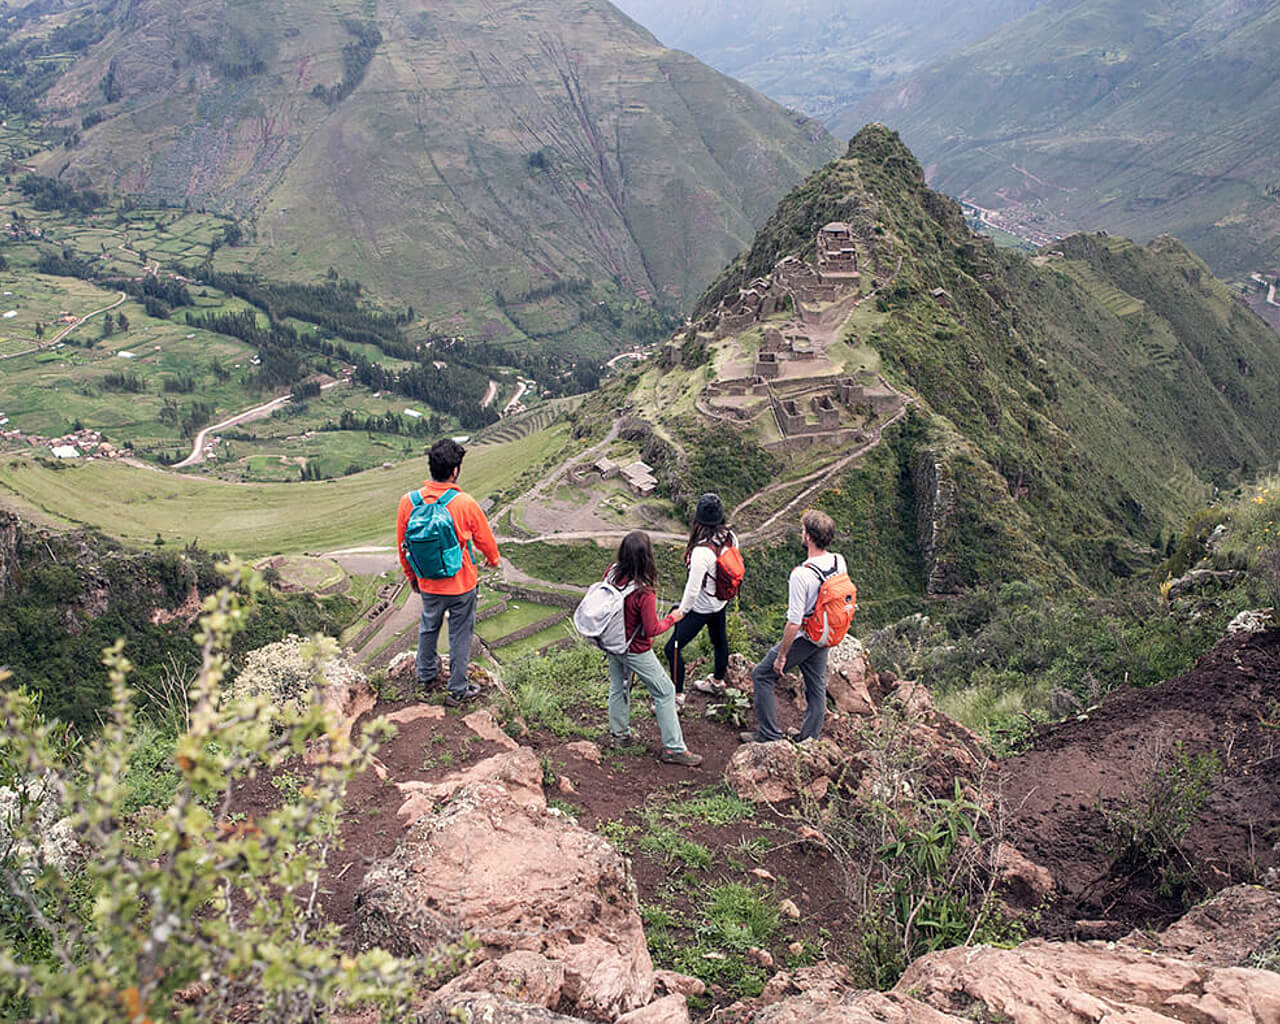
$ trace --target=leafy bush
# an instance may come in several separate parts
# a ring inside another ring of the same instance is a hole
[[[563,651],[521,659],[504,667],[506,685],[499,713],[505,723],[520,719],[530,728],[544,728],[558,736],[597,736],[604,728],[608,686],[603,654],[597,649],[584,643],[577,643]]]
[[[863,742],[873,765],[856,785],[840,779],[828,792],[825,806],[804,795],[794,814],[800,823],[819,830],[842,873],[843,893],[859,908],[858,923],[861,956],[857,967],[863,982],[881,989],[893,986],[912,959],[939,948],[1002,940],[1018,935],[1017,925],[1006,922],[993,899],[988,865],[1000,833],[1000,823],[989,809],[995,802],[983,797],[982,780],[971,780],[977,797],[968,796],[957,778],[952,791],[939,795],[928,791],[919,752],[910,741],[910,723],[889,709],[877,728],[864,731]]]
[[[266,700],[219,701],[230,638],[247,617],[239,593],[255,589],[246,571],[232,566],[230,584],[205,601],[200,624],[201,668],[192,687],[190,724],[172,743],[172,781],[141,789],[137,777],[164,763],[167,744],[137,725],[126,679],[132,668],[118,643],[104,653],[113,698],[100,734],[86,746],[78,763],[69,763],[58,746],[59,728],[36,715],[32,702],[16,691],[4,694],[0,762],[24,766],[27,792],[40,785],[43,799],[21,801],[11,824],[15,842],[0,871],[9,900],[0,919],[0,1000],[36,1018],[86,1021],[223,1019],[231,1004],[250,1000],[265,1019],[313,1020],[335,1007],[399,1001],[416,976],[430,974],[445,956],[407,965],[378,950],[351,957],[338,953],[335,929],[322,923],[315,901],[321,866],[337,838],[337,818],[347,779],[369,765],[375,735],[368,731],[353,743],[314,702],[301,710],[275,707]],[[250,822],[227,818],[233,791],[248,773],[276,768],[315,741],[325,744],[330,756],[293,801]],[[77,855],[57,858],[41,847],[36,830],[51,811],[71,828]],[[169,794],[144,849],[128,826],[131,807]]]
[[[1162,894],[1193,897],[1196,893],[1196,868],[1183,849],[1183,841],[1211,792],[1214,779],[1222,773],[1222,760],[1215,750],[1192,755],[1165,734],[1157,734],[1136,757],[1137,792],[1126,792],[1104,809],[1109,837],[1108,851],[1116,864],[1132,869],[1148,869],[1156,874]]]

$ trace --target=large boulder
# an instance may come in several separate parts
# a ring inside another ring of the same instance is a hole
[[[1106,943],[1060,943],[1032,940],[1012,949],[956,947],[915,960],[892,991],[884,993],[843,989],[827,984],[814,986],[757,1010],[750,1018],[752,1024],[970,1024],[974,1021],[1009,1021],[1021,1024],[1096,1024],[1106,1021],[1152,1024],[1272,1024],[1280,1019],[1280,975],[1264,970],[1213,967]]]
[[[834,741],[823,739],[794,744],[786,740],[764,743],[745,743],[736,750],[725,770],[725,779],[740,797],[759,803],[771,803],[796,799],[803,794],[818,799],[824,797],[833,778],[838,776],[848,760]]]
[[[1097,943],[1064,943],[1032,940],[1013,949],[955,948],[921,958],[910,966],[894,990],[909,994],[933,1008],[949,1012],[961,1005],[981,1009],[982,1018],[1058,1024],[1093,1024],[1105,1020],[1140,1021],[1159,1024],[1194,1021],[1198,1024],[1269,1024],[1280,1020],[1280,973],[1242,968],[1216,968],[1124,947]],[[975,1020],[971,1011],[957,1019]]]
[[[1201,964],[1224,967],[1245,965],[1253,958],[1274,948],[1280,940],[1280,892],[1254,885],[1236,885],[1223,890],[1193,909],[1154,939],[1145,931],[1135,931],[1121,941],[1127,946],[1162,953]]]
[[[638,911],[637,898],[628,863],[602,838],[547,810],[545,803],[517,799],[505,784],[490,779],[456,790],[438,813],[421,816],[394,854],[371,867],[355,900],[354,934],[361,948],[381,947],[401,956],[421,955],[468,935],[480,944],[479,957],[498,960],[517,950],[530,951],[564,966],[563,1002],[587,1016],[610,1019],[648,1004],[653,997],[654,975]],[[515,758],[517,751],[497,758]]]

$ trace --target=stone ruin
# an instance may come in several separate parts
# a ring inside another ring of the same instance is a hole
[[[840,411],[833,401],[831,395],[813,396],[811,401],[818,418],[819,428],[828,430],[838,428],[840,421]]]
[[[757,356],[754,368],[754,375],[767,380],[777,378],[780,372],[780,366],[777,352],[760,351]]]
[[[830,222],[819,231],[817,241],[817,259],[819,276],[824,279],[839,278],[849,280],[860,279],[858,252],[854,244],[854,230],[850,224],[842,222]]]

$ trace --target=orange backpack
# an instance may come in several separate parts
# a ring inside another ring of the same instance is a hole
[[[833,647],[839,644],[847,633],[856,612],[856,588],[838,562],[826,573],[811,563],[804,563],[819,576],[820,585],[814,609],[802,622],[805,635],[815,644],[822,647]]]
[[[724,547],[717,551],[716,563],[714,573],[714,589],[715,597],[720,600],[732,600],[738,593],[745,574],[744,562],[739,548],[728,542]]]

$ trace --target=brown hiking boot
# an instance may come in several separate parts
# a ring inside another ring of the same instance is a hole
[[[702,756],[687,750],[677,752],[664,749],[660,756],[660,762],[688,767],[698,767],[703,761]]]

